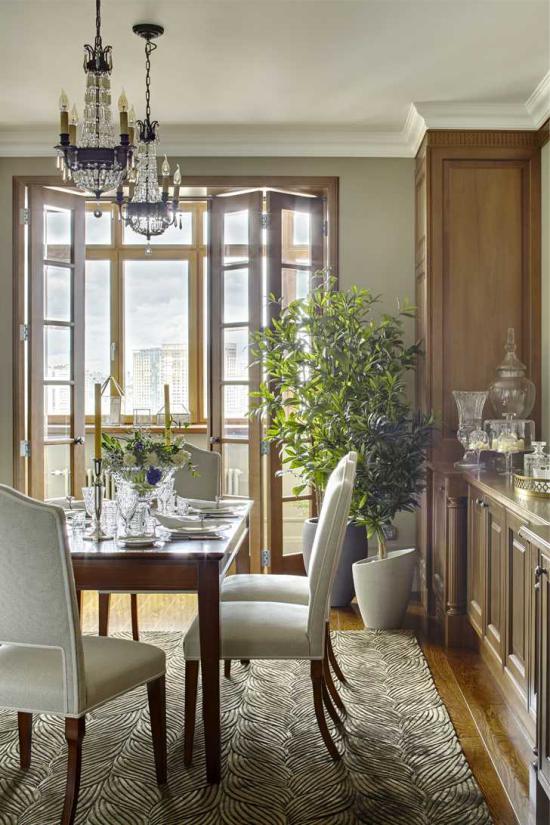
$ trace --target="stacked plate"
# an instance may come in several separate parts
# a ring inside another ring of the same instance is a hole
[[[182,516],[166,515],[156,513],[156,517],[159,522],[170,534],[171,538],[191,539],[202,540],[223,538],[227,529],[231,527],[231,523],[220,520],[207,520],[197,517],[191,518]]]

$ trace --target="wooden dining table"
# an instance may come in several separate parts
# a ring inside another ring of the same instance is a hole
[[[198,606],[206,761],[207,782],[218,783],[221,778],[221,738],[219,665],[220,655],[220,582],[234,562],[239,573],[249,569],[248,554],[248,520],[251,504],[247,503],[238,517],[229,520],[230,525],[223,539],[196,540],[192,539],[172,539],[160,547],[138,549],[121,546],[111,539],[97,543],[85,541],[80,537],[68,536],[77,592],[88,590],[127,593],[156,593],[163,592],[186,593],[197,592]]]

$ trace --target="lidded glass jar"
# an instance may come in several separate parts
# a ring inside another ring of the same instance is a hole
[[[504,418],[506,414],[511,414],[514,418],[527,419],[534,405],[536,394],[535,384],[526,375],[527,368],[518,358],[516,352],[515,334],[513,328],[509,328],[505,348],[506,354],[503,361],[497,368],[497,379],[489,386],[489,397],[497,417]]]
[[[534,448],[534,452],[524,455],[524,475],[535,478],[548,478],[550,467],[550,456],[543,451],[547,442],[531,442]]]

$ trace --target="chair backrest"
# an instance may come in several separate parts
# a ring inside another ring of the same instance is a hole
[[[192,464],[198,469],[195,477],[187,468],[181,468],[176,471],[174,478],[174,488],[177,495],[186,498],[201,499],[213,501],[221,494],[221,457],[219,453],[201,449],[186,443],[185,448],[190,452]]]
[[[78,713],[85,705],[85,686],[82,645],[74,580],[69,550],[66,541],[64,512],[59,507],[34,500],[5,485],[0,486],[0,644],[55,648],[60,651],[59,662],[63,674],[67,714]]]
[[[325,625],[330,595],[337,566],[340,557],[349,515],[357,462],[357,453],[351,452],[342,458],[330,477],[325,492],[312,550],[308,579],[310,592],[309,601],[308,634],[313,655],[323,655]]]

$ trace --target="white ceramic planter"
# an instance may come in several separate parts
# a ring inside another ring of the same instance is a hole
[[[364,623],[370,629],[388,629],[401,627],[409,600],[416,561],[416,548],[409,548],[389,552],[383,560],[375,556],[363,559],[353,564],[353,578],[357,600]]]

